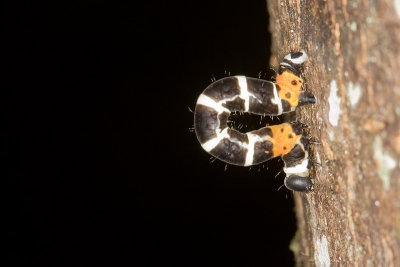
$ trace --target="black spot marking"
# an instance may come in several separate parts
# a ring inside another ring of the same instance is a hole
[[[283,133],[284,132],[284,128],[282,128],[279,130]]]
[[[288,136],[289,139],[293,138],[293,136],[294,135],[290,134]]]
[[[296,80],[292,80],[291,83],[293,85],[297,85],[297,81]]]
[[[285,145],[283,148],[283,150],[286,150],[287,149]]]
[[[285,95],[286,98],[290,99],[291,97],[290,91],[289,93],[288,91]]]

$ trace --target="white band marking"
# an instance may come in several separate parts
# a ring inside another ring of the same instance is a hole
[[[254,145],[257,140],[256,137],[259,137],[247,132],[247,136],[249,141],[248,148],[246,156],[246,158],[244,166],[249,166],[253,164],[254,156]]]
[[[308,151],[305,150],[303,145],[300,140],[295,143],[299,145],[300,145],[303,150],[304,150],[305,154],[304,158],[301,163],[295,166],[291,167],[284,167],[283,169],[287,176],[289,176],[292,174],[297,175],[303,177],[308,177],[309,175],[308,162],[309,164],[308,155]]]
[[[228,128],[224,128],[221,132],[216,131],[217,137],[213,138],[202,144],[201,144],[204,150],[205,150],[208,152],[209,152],[217,146],[222,139],[227,138],[229,139],[229,136],[227,132]]]
[[[215,101],[209,97],[203,94],[201,94],[198,99],[196,105],[200,105],[199,104],[215,109],[220,115],[222,112],[226,112],[230,113],[230,111],[222,106],[221,103]]]
[[[299,51],[302,52],[302,56],[296,58],[292,58],[290,53],[283,58],[290,61],[294,64],[301,64],[307,60],[308,58],[308,57],[304,50]]]
[[[247,78],[244,76],[234,76],[237,78],[239,87],[240,87],[240,95],[239,97],[245,101],[244,106],[245,104],[245,108],[244,112],[248,112],[249,110],[249,104],[250,100],[249,99],[250,95],[248,91],[247,82]]]
[[[308,167],[308,158],[306,157],[301,163],[293,167],[284,167],[283,169],[285,173],[289,176],[292,174],[294,174],[303,177],[308,177],[309,170]]]
[[[283,113],[282,101],[281,100],[278,95],[277,89],[275,83],[273,83],[273,84],[274,89],[273,87],[274,98],[272,99],[271,100],[272,103],[278,106],[278,111],[277,115],[279,115]]]

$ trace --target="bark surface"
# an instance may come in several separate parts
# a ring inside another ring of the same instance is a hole
[[[298,224],[298,233],[291,244],[298,266],[400,266],[400,171],[399,167],[400,151],[400,1],[363,0],[319,1],[286,1],[268,1],[273,47],[272,65],[277,67],[281,58],[289,51],[305,50],[309,56],[303,75],[306,82],[306,89],[316,95],[318,104],[301,108],[297,113],[297,119],[310,125],[309,135],[320,141],[322,145],[313,145],[310,150],[311,159],[322,166],[312,166],[312,173],[316,187],[315,192],[307,194],[294,193]]]

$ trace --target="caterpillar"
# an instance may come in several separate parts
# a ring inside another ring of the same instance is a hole
[[[313,184],[309,176],[310,163],[308,159],[308,139],[302,135],[302,124],[298,122],[283,123],[278,125],[268,126],[252,131],[244,133],[228,126],[228,119],[231,113],[237,111],[260,115],[279,115],[293,111],[298,107],[309,104],[315,104],[316,100],[313,94],[302,90],[303,80],[300,76],[302,64],[309,58],[304,50],[298,52],[292,52],[285,56],[279,67],[275,83],[270,81],[242,76],[225,77],[212,83],[201,93],[197,101],[194,113],[194,127],[197,138],[203,149],[221,161],[234,165],[247,166],[259,164],[272,158],[280,156],[284,162],[284,171],[286,175],[284,183],[288,189],[303,192],[313,191]]]

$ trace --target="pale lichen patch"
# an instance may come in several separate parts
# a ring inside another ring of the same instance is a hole
[[[383,183],[384,189],[386,190],[390,189],[390,176],[391,172],[396,166],[396,162],[384,149],[380,136],[376,137],[373,144],[374,158],[377,165],[377,172],[379,176]]]
[[[355,32],[357,31],[357,23],[354,21],[353,21],[350,26],[350,29]]]
[[[319,151],[315,152],[315,156],[316,160],[315,159],[316,163],[321,164],[321,161],[320,156],[318,152]]]
[[[396,13],[399,18],[400,18],[400,0],[394,0],[394,8]]]
[[[356,106],[360,99],[362,94],[362,89],[359,83],[354,84],[351,82],[348,83],[348,88],[347,95],[349,100],[352,107]]]
[[[342,112],[340,106],[340,104],[341,100],[337,94],[338,92],[338,88],[336,80],[332,80],[330,84],[330,92],[328,100],[329,104],[329,122],[330,122],[332,126],[337,126],[339,121],[340,116]]]
[[[316,238],[318,239],[314,242],[315,246],[314,255],[314,259],[317,267],[318,266],[325,267],[329,267],[330,265],[329,251],[328,247],[328,243],[327,239],[325,235],[324,235],[320,238]]]

